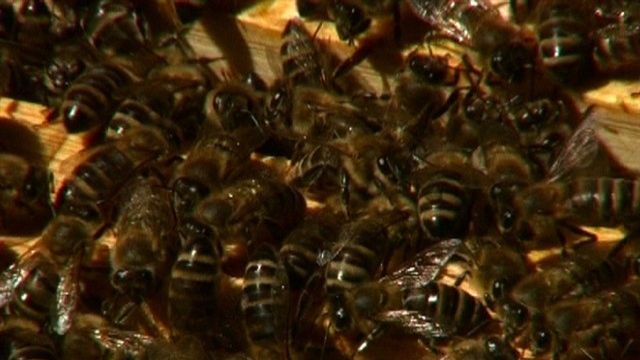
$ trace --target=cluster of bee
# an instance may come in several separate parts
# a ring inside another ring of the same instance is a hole
[[[511,1],[514,22],[503,17],[496,6],[482,1],[433,0],[389,1],[296,1],[301,16],[334,20],[339,37],[356,42],[375,17],[412,15],[429,30],[404,58],[390,93],[372,94],[351,69],[371,47],[342,62],[336,62],[298,17],[289,20],[281,35],[279,78],[269,85],[255,72],[224,78],[211,71],[206,59],[198,58],[182,35],[192,20],[216,7],[197,1],[152,1],[102,0],[91,2],[22,0],[0,3],[0,95],[49,105],[68,133],[86,133],[87,148],[71,159],[52,201],[48,166],[23,155],[15,143],[0,140],[0,235],[40,235],[34,246],[19,256],[0,246],[0,354],[8,359],[214,359],[277,359],[390,358],[383,348],[402,349],[417,358],[490,360],[528,358],[587,359],[636,358],[640,330],[640,183],[612,160],[597,139],[598,119],[621,115],[599,108],[580,109],[566,87],[576,85],[587,69],[598,69],[598,76],[609,77],[638,68],[640,8],[631,1]],[[446,39],[465,49],[460,61],[432,51],[434,40]],[[622,240],[601,242],[593,227],[623,229]],[[534,253],[546,254],[542,261],[530,260]]]

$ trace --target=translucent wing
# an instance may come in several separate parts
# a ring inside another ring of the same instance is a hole
[[[13,296],[15,289],[21,285],[32,271],[36,268],[38,264],[42,259],[34,249],[26,252],[20,261],[16,262],[0,274],[0,309],[10,302]]]
[[[471,8],[477,8],[489,11],[493,9],[491,5],[487,0],[410,0],[408,2],[412,12],[422,20],[437,30],[441,34],[454,39],[459,42],[470,42],[471,36],[463,19],[463,13]]]
[[[424,285],[436,279],[441,270],[458,251],[463,242],[459,239],[444,240],[417,254],[414,261],[410,264],[381,279],[380,281],[392,282],[402,288]]]
[[[76,309],[78,297],[78,278],[80,261],[80,257],[76,255],[62,270],[60,276],[60,281],[56,290],[56,303],[53,325],[55,333],[62,335],[66,334],[72,324],[74,310]]]
[[[602,116],[606,116],[603,110],[593,109],[586,117],[570,137],[550,168],[550,181],[556,180],[564,176],[572,170],[579,169],[589,166],[594,160],[597,155],[599,147],[599,143],[596,134],[598,126],[597,119]]]
[[[377,321],[389,325],[399,326],[403,331],[426,338],[447,338],[451,333],[451,331],[446,329],[431,318],[417,311],[399,310],[381,312],[376,318]]]
[[[93,339],[109,350],[116,352],[120,351],[127,354],[136,355],[143,351],[147,347],[154,343],[154,338],[137,332],[121,330],[107,327],[103,327],[98,329],[93,329],[90,334]]]

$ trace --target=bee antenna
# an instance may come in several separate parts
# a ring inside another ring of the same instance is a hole
[[[324,23],[324,19],[323,21],[320,21],[320,22],[316,28],[312,36],[311,37],[312,40],[315,41],[316,37],[321,29]]]

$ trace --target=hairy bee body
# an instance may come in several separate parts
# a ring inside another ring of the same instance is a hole
[[[41,331],[37,325],[26,319],[18,317],[14,317],[7,320],[0,329],[0,356],[9,360],[28,359],[55,360],[59,359],[54,343],[51,338]]]
[[[282,359],[287,352],[286,348],[288,341],[287,325],[288,311],[288,280],[286,271],[276,251],[268,245],[259,245],[253,249],[245,271],[242,292],[241,307],[244,316],[243,320],[251,352],[255,358],[276,359]]]
[[[172,254],[177,246],[174,215],[171,206],[171,200],[169,191],[163,187],[159,179],[155,177],[137,177],[121,191],[121,198],[117,212],[117,220],[114,226],[116,241],[111,255],[112,271],[111,281],[115,288],[128,295],[131,299],[139,301],[148,297],[153,293],[172,259]]]

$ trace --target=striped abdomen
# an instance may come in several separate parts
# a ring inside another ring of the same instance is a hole
[[[241,303],[244,324],[248,340],[251,345],[251,351],[255,358],[274,359],[280,359],[284,357],[287,334],[288,298],[288,281],[285,269],[279,259],[277,252],[268,245],[259,245],[252,253],[245,269]]]
[[[35,268],[31,269],[25,279],[15,288],[12,301],[8,306],[8,313],[13,314],[33,320],[39,324],[44,324],[51,315],[51,311],[56,302],[56,291],[59,280],[55,266],[56,265],[41,257],[36,260]]]
[[[567,183],[568,190],[567,199],[564,205],[562,215],[578,225],[595,226],[614,226],[634,224],[640,220],[640,181],[622,178],[598,177],[594,178],[579,178]]]
[[[92,221],[99,220],[101,216],[98,204],[106,200],[118,186],[125,182],[136,166],[126,154],[115,146],[107,145],[92,155],[75,169],[70,179],[62,187],[57,198],[58,212],[73,215],[83,219]]]
[[[172,330],[177,333],[204,333],[211,329],[215,318],[217,301],[216,300],[220,275],[220,256],[214,240],[208,236],[203,236],[192,240],[183,246],[172,269],[169,284],[168,315]]]
[[[287,24],[282,35],[282,41],[280,51],[284,76],[291,85],[298,85],[321,86],[324,82],[323,71],[318,60],[320,55],[317,50],[313,39],[307,31],[301,21],[297,19],[291,19]]]
[[[422,229],[430,238],[442,238],[461,237],[467,232],[469,225],[469,214],[471,206],[470,194],[463,183],[459,174],[452,172],[448,172],[442,171],[430,177],[419,187],[418,194],[418,213]]]
[[[589,67],[589,55],[591,50],[590,41],[588,37],[588,18],[582,18],[579,11],[572,6],[570,1],[556,0],[543,4],[548,7],[539,20],[537,30],[540,51],[544,66],[555,75],[566,81],[580,80],[579,76]]]
[[[74,81],[65,92],[63,101],[60,108],[60,112],[66,128],[68,132],[73,133],[84,131],[107,122],[115,105],[112,95],[124,85],[131,81],[128,75],[121,69],[116,66],[107,64],[104,64],[99,66],[93,67],[87,70]]]
[[[417,311],[431,318],[448,332],[452,335],[465,335],[484,323],[489,319],[485,306],[477,299],[459,288],[438,283],[432,282],[422,287],[404,289],[403,304],[404,309],[412,311]]]
[[[288,273],[292,287],[300,288],[304,286],[318,267],[318,257],[323,248],[323,244],[328,241],[333,241],[337,234],[337,226],[312,219],[308,219],[292,230],[285,239],[280,249],[280,256]]]

